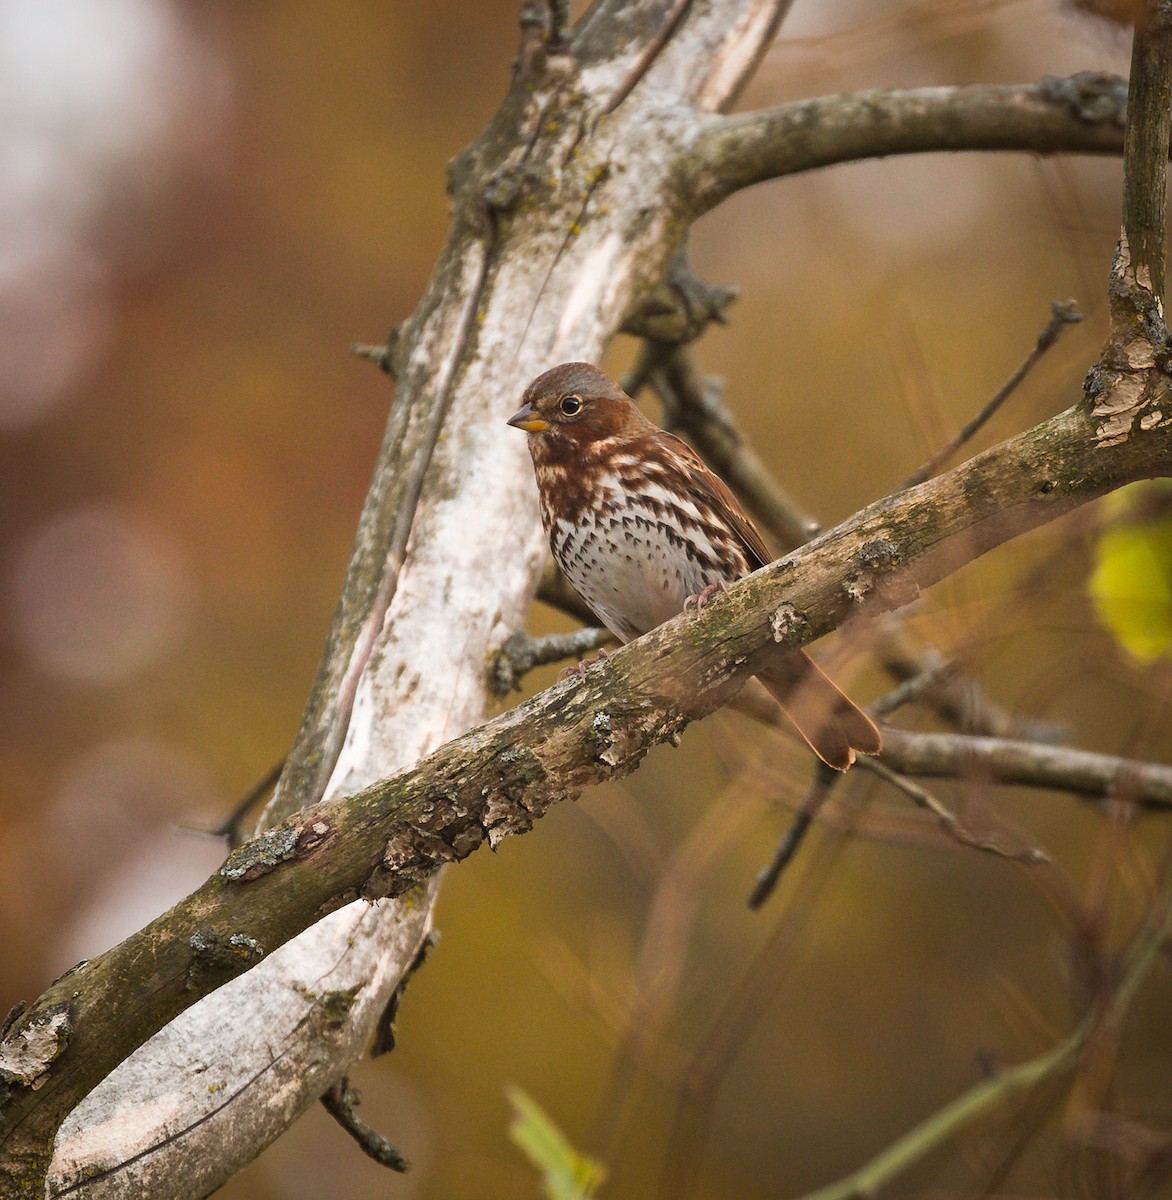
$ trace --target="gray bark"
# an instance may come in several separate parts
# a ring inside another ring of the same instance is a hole
[[[326,655],[269,821],[314,800],[346,794],[393,773],[483,719],[488,701],[483,664],[522,621],[540,569],[542,550],[524,440],[503,424],[525,382],[556,360],[598,358],[637,296],[655,283],[682,236],[672,172],[679,143],[690,132],[694,110],[716,110],[729,99],[770,40],[785,0],[716,0],[695,5],[642,75],[640,57],[664,19],[663,3],[600,4],[574,47],[574,58],[545,55],[536,33],[523,43],[519,76],[493,126],[453,165],[456,205],[451,234],[428,291],[397,341],[399,387]],[[60,1130],[49,1175],[49,1195],[201,1197],[241,1169],[358,1059],[429,926],[436,884],[409,904],[387,899],[372,910],[362,901],[322,922],[167,1025],[88,1095]],[[322,988],[352,996],[343,1019],[322,1020]],[[600,122],[619,89],[634,82],[630,95]],[[338,964],[322,984],[322,963]]]

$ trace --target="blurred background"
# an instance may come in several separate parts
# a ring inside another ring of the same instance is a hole
[[[445,233],[444,163],[478,133],[504,95],[517,38],[517,3],[169,0],[0,0],[0,1012],[133,930],[199,883],[223,858],[220,844],[181,831],[213,824],[288,748],[321,651],[391,396],[389,380],[347,353],[352,341],[377,342],[414,307]],[[652,1196],[668,1160],[701,1197],[793,1197],[845,1173],[994,1068],[1044,1051],[1070,1029],[1079,1009],[1075,935],[1090,928],[1104,954],[1136,925],[1169,848],[1168,821],[1147,816],[1129,826],[1065,795],[939,786],[965,812],[997,810],[1056,863],[1044,874],[946,843],[895,794],[853,777],[764,912],[750,913],[744,899],[810,781],[808,759],[793,745],[722,714],[652,758],[634,778],[556,810],[532,833],[450,871],[437,915],[443,941],[406,996],[396,1052],[359,1070],[364,1111],[416,1164],[403,1179],[373,1165],[316,1109],[220,1193],[235,1200],[537,1196],[537,1177],[508,1137],[507,1085],[524,1087],[575,1143],[606,1159],[605,1197]],[[1088,318],[1051,353],[977,443],[986,446],[1072,403],[1105,331],[1104,283],[1117,230],[1119,162],[974,155],[894,159],[785,180],[743,193],[696,227],[692,259],[701,276],[742,289],[729,326],[707,335],[698,353],[778,478],[826,525],[891,490],[987,400],[1031,347],[1055,299],[1075,298]],[[1170,670],[1161,640],[1136,657],[1099,620],[1087,590],[1105,505],[994,553],[920,600],[908,626],[1015,711],[1065,725],[1076,745],[1168,762]],[[1128,38],[1048,1],[798,0],[741,107],[867,87],[1033,80],[1089,68],[1127,73]],[[1118,1195],[1126,1156],[1167,1151],[1172,1117],[1172,989],[1165,969],[1140,994],[1107,1091],[1122,1134],[1110,1145],[1071,1150],[1072,1103],[1056,1088],[923,1162],[894,1188],[898,1195]],[[890,685],[864,657],[818,648],[865,701]],[[535,608],[531,630],[568,627],[558,614]],[[609,366],[624,368],[634,347],[617,343]]]

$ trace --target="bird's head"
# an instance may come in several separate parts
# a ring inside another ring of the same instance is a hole
[[[554,444],[567,450],[573,447],[582,449],[645,426],[646,422],[630,398],[614,380],[592,364],[573,362],[559,365],[538,376],[525,391],[520,408],[507,423],[529,434],[531,447],[536,454],[538,446],[551,450]]]

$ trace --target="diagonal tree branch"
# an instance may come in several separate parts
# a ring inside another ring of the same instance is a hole
[[[1104,1027],[1116,1025],[1123,1019],[1140,986],[1168,943],[1168,905],[1166,897],[1158,910],[1158,919],[1135,938],[1118,987],[1100,1012],[1089,1014],[1068,1036],[1044,1054],[1000,1071],[978,1084],[907,1133],[850,1176],[806,1196],[801,1200],[872,1200],[893,1179],[966,1127],[1050,1080],[1069,1074],[1078,1062],[1080,1053]]]

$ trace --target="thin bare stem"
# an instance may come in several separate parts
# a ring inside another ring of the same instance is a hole
[[[885,727],[882,761],[905,775],[956,779],[977,778],[999,783],[1051,789],[1100,800],[1116,798],[1147,808],[1166,811],[1172,809],[1172,766],[1023,740],[972,736],[958,733],[920,733]]]
[[[1036,848],[1017,849],[1007,846],[995,835],[976,835],[966,828],[955,814],[932,793],[907,779],[880,761],[873,759],[860,759],[858,765],[883,779],[905,795],[919,807],[932,814],[951,837],[962,845],[1028,865],[1039,865],[1051,861],[1044,852]]]
[[[489,672],[489,686],[496,695],[505,695],[518,688],[523,677],[530,671],[540,666],[573,658],[578,659],[608,644],[614,644],[616,640],[608,630],[596,627],[588,627],[565,634],[552,634],[534,638],[520,631],[510,636],[492,661]]]
[[[1051,304],[1052,315],[1039,335],[1034,347],[1003,386],[969,422],[943,447],[936,452],[903,482],[901,488],[913,487],[929,478],[976,434],[998,411],[1049,349],[1056,344],[1063,332],[1071,325],[1081,322],[1083,317],[1072,300],[1063,302],[1056,301]]]
[[[1159,908],[1159,918],[1136,939],[1120,984],[1102,1014],[1090,1014],[1069,1036],[1048,1052],[987,1079],[916,1127],[850,1176],[806,1196],[801,1200],[873,1200],[893,1179],[970,1124],[1026,1094],[1045,1081],[1067,1074],[1077,1063],[1081,1050],[1098,1030],[1121,1020],[1154,961],[1168,943],[1168,898]]]
[[[793,860],[809,829],[841,774],[818,761],[810,789],[796,811],[771,860],[760,872],[747,902],[750,909],[759,910],[773,893],[783,873]]]
[[[207,831],[211,836],[226,838],[233,849],[241,843],[243,821],[250,810],[276,786],[285,765],[285,759],[281,758],[269,770],[217,825]]]
[[[348,1078],[342,1077],[322,1095],[322,1105],[370,1158],[396,1172],[403,1173],[409,1169],[409,1163],[400,1151],[383,1135],[379,1133],[358,1115],[356,1110],[361,1101],[361,1095],[350,1087]]]

